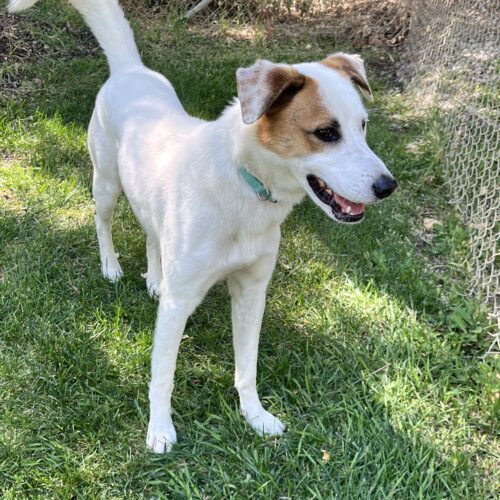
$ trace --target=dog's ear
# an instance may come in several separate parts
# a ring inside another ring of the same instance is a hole
[[[354,84],[358,86],[364,97],[370,101],[373,101],[373,95],[367,79],[363,59],[358,55],[351,55],[339,52],[331,55],[321,61],[321,63],[346,75]]]
[[[239,68],[236,73],[238,96],[240,102],[243,122],[246,124],[251,124],[255,122],[272,108],[280,104],[284,104],[305,84],[305,76],[301,74],[291,66],[280,64],[275,64],[265,60],[259,60],[254,64],[247,68]]]

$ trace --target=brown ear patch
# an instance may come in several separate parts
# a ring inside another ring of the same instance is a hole
[[[242,119],[245,124],[250,124],[256,121],[273,106],[276,100],[285,92],[289,94],[297,91],[304,83],[304,76],[291,66],[274,64],[265,60],[260,60],[248,68],[239,68],[236,73],[237,80],[238,94],[242,112]]]
[[[317,82],[312,78],[301,75],[304,83],[298,88],[288,87],[276,100],[265,115],[260,118],[257,124],[257,135],[261,143],[266,147],[283,157],[292,157],[300,156],[323,150],[325,146],[310,133],[325,124],[331,122],[332,117],[326,108],[319,93]]]
[[[359,87],[363,94],[368,99],[373,100],[373,94],[366,78],[362,59],[358,56],[352,56],[340,53],[329,56],[321,61],[319,62],[328,67],[337,71],[344,76],[348,78]]]
[[[268,73],[266,81],[269,90],[269,94],[265,106],[264,113],[269,112],[273,108],[277,108],[286,105],[303,86],[305,82],[305,76],[301,74],[295,69],[291,67],[277,67]]]

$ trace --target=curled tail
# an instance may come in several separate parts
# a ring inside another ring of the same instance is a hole
[[[80,12],[91,29],[98,42],[104,51],[107,58],[111,73],[122,71],[134,66],[142,64],[134,39],[132,31],[117,0],[69,0],[72,5]],[[16,12],[29,8],[39,0],[10,0],[8,6],[9,12]]]

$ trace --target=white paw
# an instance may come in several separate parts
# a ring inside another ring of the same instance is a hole
[[[141,276],[146,279],[146,284],[149,295],[153,298],[159,298],[160,294],[161,284],[161,278],[158,279],[149,277],[148,273],[142,273]]]
[[[264,435],[275,436],[282,435],[285,429],[285,425],[277,418],[263,409],[255,412],[244,414],[245,418],[248,423],[259,435],[264,436]]]
[[[154,427],[150,424],[148,431],[146,443],[149,449],[153,452],[159,454],[171,452],[173,446],[177,441],[176,432],[172,423],[159,427]]]
[[[151,284],[147,284],[148,292],[151,298],[156,299],[160,297],[160,283],[149,283]]]
[[[116,282],[117,281],[123,276],[123,272],[119,263],[118,262],[114,265],[103,265],[101,269],[102,269],[102,273],[104,277],[112,282]]]

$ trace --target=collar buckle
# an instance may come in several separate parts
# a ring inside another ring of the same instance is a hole
[[[242,165],[240,165],[238,170],[246,182],[252,189],[256,194],[260,201],[268,201],[272,203],[277,203],[277,200],[274,199],[270,190],[266,188],[262,182],[250,172],[247,168]]]
[[[260,192],[258,192],[256,193],[259,200],[264,201],[268,201],[271,196],[271,195],[270,191],[266,189],[265,193],[266,195],[267,196],[262,196],[264,195]]]

